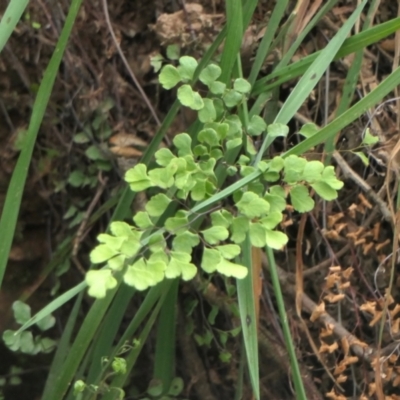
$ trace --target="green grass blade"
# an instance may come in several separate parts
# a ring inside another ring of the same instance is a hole
[[[339,50],[365,6],[368,0],[364,0],[356,9],[343,25],[337,33],[332,39],[307,70],[288,97],[275,120],[277,122],[287,124],[309,95],[313,88],[315,87],[333,59],[335,55]]]
[[[11,0],[7,7],[3,16],[0,22],[0,54],[3,49],[9,38],[14,30],[22,15],[26,7],[30,0]]]
[[[307,400],[299,366],[297,360],[297,358],[292,339],[285,308],[284,301],[281,289],[274,256],[272,248],[266,247],[266,253],[270,270],[271,279],[277,304],[279,314],[286,345],[289,355],[295,389],[296,398],[299,400]]]
[[[50,369],[46,382],[44,392],[48,391],[54,386],[56,378],[60,374],[63,367],[64,362],[68,354],[70,346],[73,330],[81,308],[83,293],[81,293],[77,298],[70,314],[66,325],[63,331],[63,334],[57,346],[57,350],[54,356]]]
[[[117,293],[103,321],[98,334],[93,344],[93,351],[90,357],[90,366],[87,375],[86,384],[96,384],[95,380],[101,372],[102,368],[102,358],[108,356],[112,353],[114,343],[120,327],[123,318],[133,296],[137,291],[133,288],[123,284]]]
[[[316,25],[324,15],[328,13],[328,12],[339,0],[330,0],[325,2],[315,15],[300,34],[298,36],[294,42],[283,56],[276,68],[278,72],[283,66],[284,68],[288,64],[295,53],[305,38]]]
[[[178,293],[179,283],[179,279],[174,279],[170,288],[162,305],[157,328],[157,333],[155,353],[153,378],[161,380],[163,387],[163,395],[167,394],[172,382],[172,380],[175,376],[175,357],[176,339],[177,309],[176,305]]]
[[[400,85],[400,68],[397,68],[383,81],[372,91],[353,106],[326,126],[321,129],[318,133],[295,146],[284,153],[284,157],[293,154],[300,155],[317,145],[324,142],[336,134],[336,133],[350,124],[365,113],[370,108],[377,104],[397,86]]]
[[[262,40],[259,47],[254,61],[252,67],[248,80],[252,86],[255,82],[262,66],[266,58],[270,51],[270,47],[273,39],[284,15],[286,8],[288,4],[288,0],[278,1],[274,8],[269,21],[266,32]]]
[[[225,2],[226,6],[227,30],[227,34],[223,51],[221,57],[221,61],[220,65],[222,72],[220,77],[220,81],[228,84],[235,62],[241,46],[243,33],[243,21],[241,0],[229,0]]]
[[[24,145],[17,162],[9,185],[0,221],[0,232],[2,232],[2,239],[0,242],[0,287],[3,279],[14,234],[23,192],[36,139],[51,93],[54,82],[76,17],[80,7],[82,0],[73,0],[70,6],[68,14],[62,31],[39,88],[37,96],[35,100],[28,130]]]
[[[46,388],[47,390],[43,393],[42,400],[46,400],[63,399],[69,388],[79,366],[88,349],[93,338],[101,322],[119,287],[119,284],[117,287],[109,291],[104,299],[96,300],[86,317],[72,345],[67,358],[63,364],[63,368],[59,375],[55,379],[53,385]],[[120,277],[118,281],[122,281]]]
[[[344,42],[342,47],[335,56],[333,60],[337,60],[379,41],[400,29],[400,17],[394,19],[376,26],[349,38]],[[274,87],[279,86],[283,83],[302,75],[313,61],[318,57],[321,51],[320,51],[307,56],[292,64],[277,70],[256,82],[253,89],[252,94],[256,95],[269,90]]]
[[[20,333],[35,324],[42,319],[52,313],[74,297],[87,287],[86,281],[81,283],[70,289],[66,292],[61,295],[51,302],[37,313],[30,319],[26,323],[21,326],[17,332]]]
[[[131,372],[142,349],[156,320],[164,301],[171,283],[171,280],[166,280],[159,285],[158,290],[161,295],[156,305],[151,313],[149,318],[140,335],[137,341],[137,345],[131,350],[129,354],[126,358],[127,369],[127,373],[123,375],[118,375],[111,381],[110,387],[118,388],[122,388],[125,384],[125,382],[129,379]],[[115,391],[110,391],[101,399],[106,400],[115,400]]]
[[[356,89],[359,75],[361,70],[364,52],[361,50],[356,52],[346,77],[340,101],[336,113],[336,117],[340,116],[344,112],[348,109],[353,99]],[[332,153],[335,148],[335,139],[338,136],[328,139],[324,147],[324,150],[326,154],[325,165],[329,165],[331,162]],[[371,19],[375,12],[377,0],[373,0],[370,5],[368,12],[363,25],[363,31],[367,30],[372,22]]]
[[[260,399],[259,376],[258,347],[258,339],[257,320],[255,308],[255,302],[253,286],[252,250],[252,249],[252,248],[248,234],[246,240],[242,247],[242,251],[241,264],[248,268],[248,275],[243,279],[237,279],[237,292],[241,323],[248,368],[254,396],[258,400]]]

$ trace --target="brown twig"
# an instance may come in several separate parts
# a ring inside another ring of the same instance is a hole
[[[102,0],[103,7],[107,25],[112,38],[114,44],[120,56],[122,61],[128,72],[132,80],[135,84],[142,97],[150,111],[152,115],[158,126],[161,126],[161,123],[157,115],[155,110],[150,101],[139,82],[129,65],[128,61],[124,55],[118,42],[109,17],[108,9],[107,0]]]

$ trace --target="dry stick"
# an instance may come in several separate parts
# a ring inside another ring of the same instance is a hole
[[[355,336],[348,331],[338,322],[326,312],[325,312],[318,317],[318,320],[326,326],[329,325],[333,327],[334,334],[341,339],[346,338],[356,356],[370,363],[375,352],[370,346],[360,346],[361,341]],[[289,274],[279,267],[277,267],[280,283],[284,291],[294,297],[296,296],[296,287],[288,282]],[[312,314],[317,307],[317,304],[312,301],[306,294],[303,294],[302,303],[302,307],[305,312]],[[263,268],[268,268],[267,263],[265,263]]]
[[[128,72],[130,76],[144,100],[152,115],[158,126],[161,126],[161,123],[150,101],[144,91],[135,75],[130,67],[128,62],[123,53],[119,45],[113,29],[111,23],[109,15],[108,10],[107,0],[102,0],[105,17],[108,28],[113,40],[115,46]]]

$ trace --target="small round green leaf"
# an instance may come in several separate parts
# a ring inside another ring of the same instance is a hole
[[[128,170],[125,175],[125,180],[130,186],[133,191],[138,192],[145,190],[153,185],[147,174],[147,168],[145,164],[137,164],[135,167]]]
[[[192,90],[191,86],[187,85],[182,85],[178,90],[177,96],[182,105],[183,105],[194,110],[200,110],[204,107],[204,103],[203,100],[200,95],[196,92]]]
[[[307,212],[311,211],[314,207],[314,200],[310,197],[308,189],[302,185],[296,185],[290,189],[290,193],[291,201],[292,205],[296,211],[303,212]]]
[[[107,290],[112,289],[116,287],[117,283],[116,279],[112,275],[112,271],[107,269],[103,270],[92,270],[87,272],[85,278],[87,285],[88,283],[89,288],[88,292],[90,296],[97,298],[105,298]]]
[[[180,76],[183,81],[189,81],[193,79],[193,76],[196,69],[198,65],[198,63],[196,59],[190,56],[182,56],[179,60],[180,65],[178,69]]]
[[[234,90],[235,90],[241,93],[246,94],[250,92],[251,90],[251,86],[249,82],[242,78],[237,78],[234,82]]]
[[[225,227],[221,226],[214,226],[212,227],[202,231],[201,232],[203,235],[206,242],[212,245],[219,243],[219,242],[227,239],[229,235],[228,231]]]
[[[210,64],[205,68],[201,71],[199,78],[201,82],[205,84],[206,86],[210,87],[210,86],[221,74],[221,69],[218,65],[214,64]]]
[[[161,193],[152,197],[147,203],[145,207],[146,210],[151,217],[157,217],[162,215],[172,200],[165,195],[166,194]]]
[[[287,235],[280,231],[266,230],[266,243],[270,248],[278,250],[282,249],[286,244],[288,242],[288,238]]]
[[[178,70],[178,69],[171,65],[167,65],[163,67],[159,76],[159,81],[161,85],[162,85],[164,89],[171,89],[177,85],[181,80],[181,76]]]

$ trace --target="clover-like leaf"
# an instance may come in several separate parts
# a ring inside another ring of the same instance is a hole
[[[161,148],[163,149],[159,149],[155,154],[156,161],[159,166],[166,167],[175,157],[171,150],[167,148]]]
[[[182,105],[183,105],[192,109],[193,110],[200,110],[204,107],[204,103],[202,97],[196,92],[192,90],[191,86],[187,85],[183,85],[178,89],[177,96]]]
[[[169,232],[174,234],[178,234],[182,232],[183,231],[187,230],[188,221],[187,216],[180,215],[178,212],[174,217],[171,217],[167,219],[164,225],[165,229]]]
[[[165,65],[162,69],[159,75],[159,81],[163,88],[168,90],[173,88],[174,87],[182,80],[181,75],[177,68],[171,65]]]
[[[173,140],[174,145],[177,147],[179,157],[183,157],[187,155],[192,155],[191,144],[192,146],[192,140],[190,136],[186,133],[181,133],[177,135],[176,135]]]
[[[138,290],[142,291],[162,281],[164,277],[165,265],[162,261],[152,262],[150,267],[148,266],[143,258],[141,258],[133,264],[128,267],[125,273],[123,278],[125,283],[130,286],[134,287]]]
[[[29,354],[34,354],[34,342],[32,333],[29,331],[24,331],[15,335],[16,332],[12,330],[5,330],[3,333],[3,340],[9,349],[13,351],[17,351],[19,350],[24,353]]]
[[[217,264],[216,269],[218,272],[228,277],[234,277],[238,279],[242,279],[247,276],[248,270],[247,268],[241,265],[222,258],[220,262],[220,263]]]
[[[202,70],[199,76],[200,81],[206,85],[206,86],[210,87],[211,84],[216,81],[221,74],[221,69],[218,65],[214,64],[210,64]]]
[[[217,250],[208,248],[204,248],[203,253],[201,264],[201,267],[205,272],[210,273],[214,272],[216,269],[217,264],[219,264],[222,258],[221,253]]]
[[[315,160],[307,162],[307,163],[304,168],[303,173],[303,179],[308,182],[311,183],[322,179],[322,173],[324,169],[324,165],[322,162]]]
[[[128,170],[125,175],[125,180],[130,186],[131,190],[138,192],[145,190],[153,185],[152,184],[147,174],[147,168],[145,164],[137,164],[136,166]]]
[[[240,216],[233,219],[230,229],[231,231],[231,240],[235,243],[241,243],[245,240],[247,231],[249,230],[249,219],[243,216]]]
[[[147,229],[153,226],[153,224],[150,218],[148,213],[143,211],[138,211],[133,218],[133,220],[137,226],[141,229]]]
[[[192,248],[198,245],[200,241],[199,236],[196,234],[192,233],[188,231],[185,231],[175,236],[173,240],[172,245],[173,250],[190,254],[192,252]]]
[[[206,195],[206,182],[207,181],[198,179],[191,191],[191,198],[195,201],[200,201],[204,199]]]
[[[51,328],[55,325],[56,321],[55,317],[51,314],[49,314],[37,322],[36,323],[36,324],[39,328],[41,331],[45,331]]]
[[[167,58],[170,60],[178,60],[179,58],[180,52],[180,48],[178,44],[172,44],[167,46],[166,51]]]
[[[251,84],[246,80],[242,78],[237,78],[236,80],[235,78],[234,84],[233,86],[236,91],[241,93],[246,94],[250,92],[251,90]]]
[[[212,225],[215,226],[222,226],[226,228],[228,228],[232,222],[233,221],[233,217],[231,213],[229,211],[225,210],[219,210],[212,213],[211,212],[211,217]]]
[[[113,234],[114,236],[119,237],[123,237],[127,238],[131,236],[133,231],[131,226],[126,223],[127,222],[119,221],[115,221],[110,224],[110,230]]]
[[[282,249],[287,243],[288,239],[287,235],[282,232],[278,231],[270,230],[266,230],[266,243],[270,248],[278,250]]]
[[[199,120],[203,123],[207,123],[212,122],[216,120],[217,115],[213,100],[211,99],[207,98],[203,99],[204,104],[203,108],[199,110],[198,114]]]
[[[219,139],[217,133],[214,129],[210,128],[205,128],[207,129],[202,129],[198,134],[198,139],[200,143],[205,143],[212,147],[214,146],[218,146],[219,144]]]
[[[326,166],[322,174],[322,181],[324,182],[332,188],[336,190],[340,190],[343,186],[343,182],[338,179],[337,178],[335,174],[334,167],[332,166]]]
[[[101,243],[106,245],[111,249],[115,251],[119,251],[126,238],[125,236],[120,237],[116,237],[108,234],[99,234],[97,238],[97,240]]]
[[[232,259],[240,254],[241,251],[240,246],[239,246],[235,244],[228,244],[224,245],[216,246],[216,248],[220,253],[223,258],[228,259]]]
[[[113,257],[120,253],[119,252],[105,244],[100,244],[93,249],[90,254],[90,261],[95,264],[101,263],[108,260]]]
[[[367,128],[363,137],[362,144],[365,145],[371,146],[379,142],[379,140],[380,140],[378,136],[373,136],[371,133],[369,128]]]
[[[307,160],[303,158],[299,157],[295,155],[291,155],[284,159],[284,171],[285,175],[284,177],[284,181],[290,183],[296,183],[302,179],[302,174],[306,164],[307,164]]]
[[[116,271],[122,270],[123,267],[126,259],[126,255],[122,254],[121,254],[109,259],[107,263],[108,266],[111,270]]]
[[[289,127],[286,125],[279,123],[274,123],[269,125],[268,125],[267,129],[268,137],[272,138],[281,137],[286,137],[289,132]]]
[[[150,171],[149,171],[148,175],[150,179],[153,186],[159,187],[163,189],[167,189],[173,186],[174,182],[174,174],[177,170],[177,166],[171,164],[164,168],[156,168]]]
[[[237,138],[229,140],[226,143],[226,149],[229,150],[233,149],[241,145],[242,143],[242,138],[240,137],[241,138]]]
[[[272,212],[270,210],[269,214],[261,219],[260,222],[266,229],[273,229],[281,222],[283,217],[282,213],[276,211]]]
[[[270,205],[270,211],[268,212],[282,212],[286,207],[286,199],[280,196],[268,193],[264,194],[264,198]]]
[[[295,210],[301,212],[307,212],[311,211],[314,207],[314,200],[310,197],[308,189],[302,185],[298,185],[291,188],[290,191],[291,203]]]
[[[266,130],[267,126],[266,121],[265,123],[264,119],[257,115],[253,115],[250,120],[249,124],[247,127],[247,131],[249,135],[253,136],[257,136],[259,135]]]
[[[308,123],[304,125],[303,125],[299,132],[303,137],[308,138],[315,135],[319,130],[318,126],[316,124],[312,123]]]
[[[251,223],[250,225],[249,232],[249,236],[252,246],[260,248],[264,247],[266,244],[266,230],[264,226],[259,223]]]
[[[212,245],[219,243],[219,242],[227,239],[229,235],[228,231],[225,227],[221,226],[213,226],[200,232],[203,234],[203,235],[206,242]]]
[[[270,207],[268,202],[264,199],[260,197],[256,194],[252,192],[245,192],[239,202],[236,203],[237,209],[238,207],[239,212],[251,219],[265,215],[269,211]]]
[[[183,280],[187,281],[193,279],[197,272],[196,266],[190,262],[191,258],[190,254],[182,252],[175,251],[171,251],[170,255],[171,255],[170,261],[165,272],[165,277],[172,279],[181,276]]]
[[[159,194],[153,196],[146,204],[145,208],[149,215],[153,217],[157,217],[162,215],[167,208],[171,201],[171,199],[164,194],[163,193],[159,193]]]
[[[150,236],[148,240],[149,240],[148,245],[150,251],[154,253],[154,252],[158,252],[160,251],[164,252],[167,246],[166,243],[164,236],[162,232],[156,232]]]
[[[90,296],[97,298],[105,298],[107,290],[114,289],[117,285],[117,280],[113,276],[111,270],[107,269],[103,269],[101,270],[92,270],[87,272],[86,275],[85,280],[89,287],[88,292]]]
[[[216,81],[210,84],[209,88],[211,92],[212,93],[216,95],[222,95],[224,92],[226,88],[226,84],[222,82]]]
[[[180,66],[178,68],[179,73],[182,80],[189,81],[193,79],[193,76],[196,69],[198,65],[198,63],[196,59],[190,56],[184,56],[180,57],[179,62]]]
[[[310,186],[316,191],[316,192],[320,197],[327,201],[330,201],[335,199],[339,196],[338,195],[337,191],[324,181],[319,181],[321,182],[316,182]]]
[[[15,320],[18,324],[22,325],[26,322],[31,318],[31,309],[29,305],[19,300],[13,302],[12,307],[14,315]]]
[[[224,93],[222,98],[226,106],[226,107],[231,108],[238,105],[242,100],[243,98],[243,94],[235,90],[229,89],[224,92]]]

